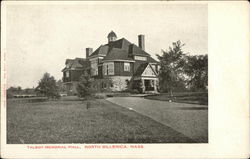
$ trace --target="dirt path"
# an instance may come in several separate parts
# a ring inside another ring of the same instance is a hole
[[[197,105],[193,104],[173,103],[168,102],[164,101],[150,100],[138,97],[115,97],[106,99],[111,102],[137,112],[153,119],[180,132],[189,137],[199,142],[205,143],[208,142],[208,113],[207,106]]]

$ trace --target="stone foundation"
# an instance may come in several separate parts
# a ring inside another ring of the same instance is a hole
[[[129,76],[112,76],[107,78],[101,79],[95,79],[94,84],[93,86],[96,91],[121,91],[125,90],[129,87],[128,84],[128,83],[131,79],[131,77]]]
[[[122,91],[128,89],[131,78],[132,77],[126,76],[115,76],[111,77],[111,79],[113,83],[113,87],[111,87],[112,91]]]
[[[132,81],[130,76],[111,76],[101,79],[94,79],[92,88],[97,92],[116,92],[123,91],[127,89],[132,88],[138,90],[140,84],[137,82],[140,80],[134,80]],[[142,89],[140,93],[150,93],[154,92],[157,93],[157,85],[158,79],[150,78],[146,78],[142,80],[140,81],[142,81],[141,86],[142,84]],[[64,83],[64,87],[67,92],[68,95],[76,95],[77,93],[76,87],[78,82],[70,82],[68,83]],[[154,84],[153,85],[154,89],[152,90],[146,90],[144,82],[144,80],[153,80]]]

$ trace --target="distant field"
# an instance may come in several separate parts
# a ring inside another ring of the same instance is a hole
[[[172,98],[169,93],[164,93],[157,95],[148,96],[146,97],[147,99],[160,100],[167,101],[172,100],[173,102],[182,103],[193,104],[208,105],[208,93],[200,92],[187,92],[183,93],[174,93]]]
[[[74,100],[62,100],[56,101],[36,102],[32,103],[26,102],[19,102],[15,100],[7,100],[7,144],[36,144],[43,143],[43,144],[50,143],[189,143],[196,142],[191,139],[176,131],[169,127],[155,121],[148,117],[139,114],[135,112],[108,102],[103,99],[95,100],[91,100],[91,105],[89,109],[86,108],[86,102]]]

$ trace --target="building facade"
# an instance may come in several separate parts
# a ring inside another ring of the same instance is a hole
[[[86,58],[67,59],[65,63],[66,67],[62,70],[63,74],[63,80],[64,86],[69,94],[76,94],[76,86],[79,79],[82,74],[89,73],[94,80],[93,88],[97,90],[122,91],[128,89],[136,89],[140,92],[144,93],[150,92],[152,93],[157,92],[158,85],[158,81],[159,63],[154,59],[145,50],[145,35],[138,35],[138,46],[130,42],[124,38],[118,39],[115,33],[112,31],[107,35],[108,43],[100,46],[99,46],[94,52],[92,48],[86,48]]]

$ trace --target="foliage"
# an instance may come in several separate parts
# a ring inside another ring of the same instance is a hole
[[[45,96],[49,98],[56,98],[54,97],[58,98],[59,97],[58,88],[56,85],[56,81],[55,78],[48,73],[46,72],[43,76],[39,82],[37,87],[36,90],[36,91]]]
[[[6,90],[10,92],[20,93],[22,90],[22,89],[19,85],[18,87],[11,87]]]
[[[91,96],[93,92],[92,85],[93,80],[90,77],[90,75],[82,75],[80,78],[79,83],[78,83],[76,88],[78,93],[78,96],[81,97],[86,97]]]
[[[206,55],[198,55],[192,56],[188,55],[182,51],[182,47],[185,45],[179,41],[175,42],[174,42],[172,47],[169,47],[169,50],[163,51],[163,56],[157,55],[160,62],[160,66],[161,66],[159,74],[159,81],[160,91],[165,92],[169,92],[172,94],[173,91],[185,91],[187,87],[194,91],[201,90],[205,90],[207,85],[208,85],[208,56]]]
[[[66,92],[66,88],[64,87],[63,86],[63,81],[61,79],[57,81],[56,84],[58,88],[59,92]]]
[[[190,85],[191,89],[194,90],[204,90],[208,84],[208,56],[206,55],[196,55],[194,56],[188,56],[187,59],[188,61],[186,65],[184,70],[188,77],[189,77],[188,81],[188,85]]]
[[[163,55],[162,56],[158,55],[157,56],[160,62],[159,82],[160,87],[161,91],[166,92],[171,92],[176,88],[181,87],[185,87],[184,83],[184,79],[183,68],[185,64],[185,63],[184,59],[185,55],[182,50],[182,47],[185,45],[178,41],[173,43],[173,47],[169,47],[169,50],[163,51]]]
[[[103,82],[103,86],[101,91],[104,92],[112,92],[112,88],[114,85],[113,81],[112,81],[111,77],[106,77]]]

